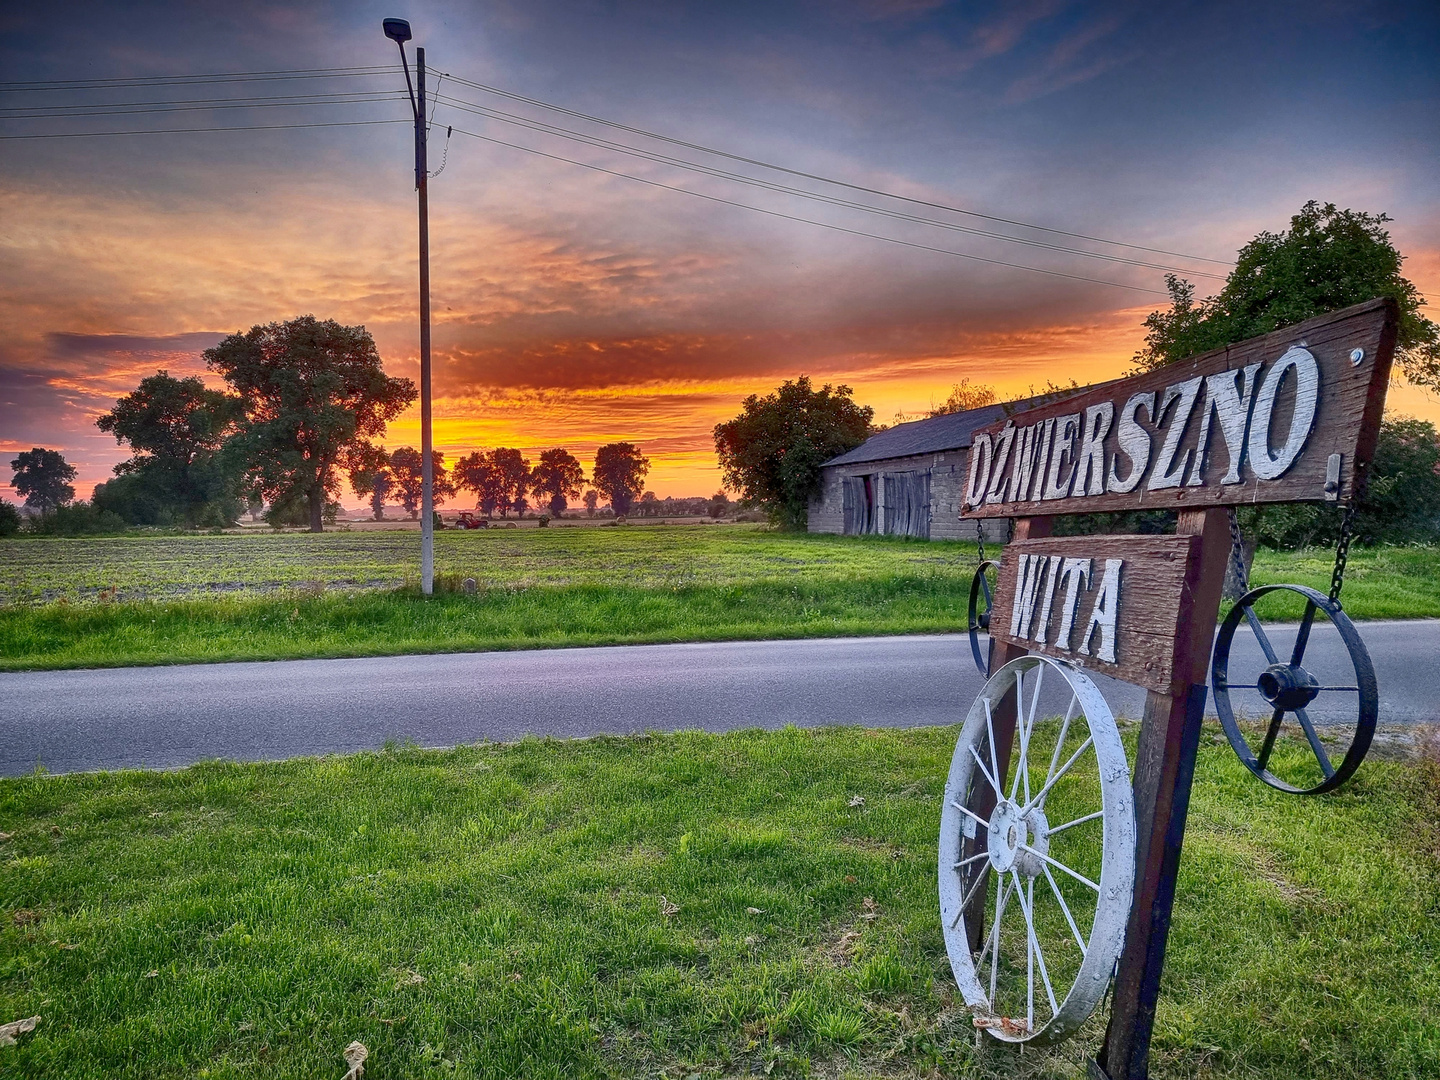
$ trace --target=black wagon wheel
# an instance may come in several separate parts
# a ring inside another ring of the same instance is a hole
[[[988,632],[993,600],[993,589],[990,578],[991,573],[998,577],[999,564],[991,560],[984,560],[978,566],[972,578],[969,596],[968,615],[968,631],[975,665],[982,676],[989,678],[989,653],[981,648],[980,632]]]
[[[1213,652],[1211,680],[1216,710],[1231,745],[1243,764],[1265,783],[1286,793],[1317,794],[1336,789],[1356,771],[1371,745],[1378,712],[1378,686],[1369,654],[1358,632],[1339,604],[1316,590],[1290,583],[1255,587],[1238,600],[1221,625]],[[1321,695],[1353,697],[1355,718],[1349,746],[1337,767],[1322,743],[1307,709]],[[1281,591],[1299,593],[1307,602],[1287,659],[1279,656],[1253,607],[1262,596]],[[1277,737],[1287,717],[1300,725],[1315,759],[1306,774],[1319,777],[1319,783],[1299,787],[1275,775],[1269,768]],[[1332,684],[1323,684],[1304,664],[1318,614],[1323,614],[1336,632],[1353,670],[1353,680],[1342,676]],[[1259,697],[1262,711],[1270,711],[1269,722],[1258,750],[1252,747],[1240,727],[1232,694],[1242,691]],[[1252,632],[1267,665],[1253,675],[1239,676],[1231,672],[1231,650],[1242,621]]]

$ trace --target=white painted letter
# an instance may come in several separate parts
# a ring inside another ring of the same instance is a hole
[[[1114,404],[1110,401],[1104,401],[1086,408],[1081,450],[1077,456],[1077,471],[1071,492],[1071,496],[1102,495],[1105,489],[1106,467],[1104,443],[1114,420]]]
[[[1122,480],[1119,475],[1120,452],[1116,454],[1112,462],[1107,484],[1108,491],[1118,493],[1128,493],[1137,487],[1150,460],[1151,443],[1149,432],[1138,423],[1137,416],[1138,410],[1143,407],[1153,419],[1156,396],[1153,391],[1136,393],[1129,398],[1122,409],[1117,430],[1117,440],[1120,450],[1130,459],[1132,466],[1128,477]]]
[[[1188,448],[1176,462],[1176,452],[1182,439],[1202,381],[1201,375],[1191,379],[1166,387],[1156,418],[1157,426],[1163,422],[1163,418],[1172,402],[1178,402],[1148,485],[1148,491],[1180,487],[1192,453]]]
[[[1063,602],[1061,623],[1055,642],[1055,646],[1069,652],[1071,648],[1070,642],[1081,589],[1085,588],[1091,572],[1092,560],[1088,558],[1071,558],[1064,561],[1062,577],[1068,581]]]
[[[1015,437],[1016,427],[1008,420],[997,438],[994,464],[992,468],[990,484],[985,496],[986,504],[1001,502],[1008,500],[1009,480],[1006,474],[1006,468],[1010,461],[1010,455]]]
[[[988,487],[993,456],[993,440],[989,434],[981,434],[973,440],[969,453],[970,465],[964,502],[964,508],[975,507],[981,503]]]
[[[1083,633],[1078,653],[1090,655],[1089,644],[1095,629],[1100,629],[1100,642],[1095,654],[1100,661],[1116,663],[1116,644],[1115,639],[1118,613],[1121,571],[1123,559],[1107,559],[1103,576],[1088,623]]]
[[[1235,484],[1241,482],[1239,467],[1245,451],[1246,431],[1255,397],[1256,375],[1262,365],[1258,362],[1238,371],[1228,371],[1206,376],[1207,399],[1197,445],[1197,453],[1187,486],[1200,486],[1203,482],[1203,473],[1208,464],[1210,424],[1212,415],[1218,419],[1227,450],[1228,466],[1220,484]],[[1237,373],[1240,377],[1240,388],[1236,384]]]
[[[1031,625],[1040,588],[1048,562],[1045,556],[1031,555],[1022,555],[1020,564],[1017,570],[1016,589],[1013,605],[1010,632],[1015,637],[1025,639],[1031,637]]]
[[[1081,414],[1076,413],[1060,417],[1055,425],[1050,454],[1051,459],[1044,488],[1043,499],[1050,500],[1064,498],[1069,494],[1076,469],[1075,440],[1080,431]]]
[[[1047,631],[1052,611],[1054,596],[1059,579],[1059,573],[1064,556],[1055,555],[1050,557],[1043,601],[1041,607],[1036,633],[1034,639],[1039,644],[1045,644]]]
[[[1318,403],[1319,385],[1318,367],[1312,354],[1302,346],[1292,346],[1266,375],[1259,391],[1249,434],[1248,445],[1250,465],[1256,476],[1262,480],[1275,480],[1286,472],[1303,448],[1313,425]],[[1286,441],[1278,455],[1272,455],[1269,448],[1269,432],[1276,398],[1286,373],[1293,366],[1297,381],[1295,404]]]

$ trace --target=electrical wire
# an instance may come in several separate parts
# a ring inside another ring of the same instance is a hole
[[[0,140],[28,140],[162,134],[233,131],[298,129],[363,126],[404,123],[413,125],[413,119],[382,119],[378,120],[321,122],[311,123],[183,128],[177,129],[145,129],[114,131],[72,132],[11,135],[0,135]]]
[[[391,100],[405,100],[398,91],[386,91],[367,96],[336,95],[333,100],[310,100],[274,101],[258,103],[191,104],[170,106],[157,103],[157,108],[128,108],[120,110],[84,110],[61,113],[39,113],[12,115],[0,114],[0,121],[36,119],[66,119],[74,117],[114,116],[119,117],[183,112],[292,107],[314,107],[353,104],[367,104]]]
[[[900,239],[755,206],[620,172],[522,145],[454,127],[454,132],[494,144],[509,147],[531,154],[646,185],[688,195],[708,201],[748,210],[776,218],[813,225],[845,234],[879,240],[905,247],[948,255],[972,261],[1024,270],[1046,275],[1108,286],[1155,295],[1167,295],[1159,290],[980,256]]]
[[[154,99],[139,101],[109,102],[92,102],[58,105],[0,106],[0,113],[11,113],[21,110],[33,111],[37,116],[64,115],[68,111],[80,109],[116,109],[133,107],[199,105],[216,103],[231,104],[239,106],[251,103],[278,102],[296,102],[354,97],[399,95],[400,91],[393,89],[368,91],[350,90],[311,94],[295,94],[231,97],[213,97],[186,99]]]
[[[447,106],[539,132],[655,162],[791,196],[907,222],[1093,259],[1199,277],[1223,278],[1223,275],[1083,249],[966,226],[827,195],[701,164],[601,138],[451,97],[442,97]]]
[[[62,80],[19,82],[0,82],[0,93],[78,90],[253,81],[286,81],[291,80],[360,77],[392,73],[401,70],[401,65],[387,65],[283,70],[273,71],[221,73],[83,80]]]
[[[1113,246],[1129,248],[1188,260],[1230,265],[1227,261],[1123,242],[982,213],[946,204],[919,199],[884,190],[851,183],[822,175],[794,169],[761,159],[735,154],[702,144],[687,141],[567,108],[547,101],[518,94],[449,73],[444,73],[451,81],[477,90],[656,140],[799,177],[926,207],[1029,229],[1046,232]]]

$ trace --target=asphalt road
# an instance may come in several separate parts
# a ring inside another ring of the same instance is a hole
[[[172,767],[212,758],[265,760],[375,748],[392,738],[432,747],[541,734],[563,737],[687,728],[720,731],[752,726],[815,725],[921,726],[959,722],[982,684],[962,635],[643,646],[0,674],[0,775],[23,775],[41,764],[51,772],[136,767]],[[1439,621],[1362,624],[1361,628],[1380,678],[1383,723],[1410,723],[1440,719],[1440,625]],[[1323,683],[1344,681],[1343,652],[1333,631],[1318,629],[1307,656]],[[1139,716],[1144,694],[1133,687],[1100,678],[1101,688],[1116,715]],[[1319,721],[1342,722],[1354,696],[1323,696],[1309,711]],[[1247,639],[1232,658],[1232,683],[1260,669],[1258,649]],[[1276,647],[1288,653],[1288,630],[1275,630]]]

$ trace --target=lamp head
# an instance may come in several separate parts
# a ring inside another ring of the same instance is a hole
[[[406,41],[410,40],[412,36],[410,25],[407,20],[395,18],[385,18],[382,25],[385,35],[402,45]]]

